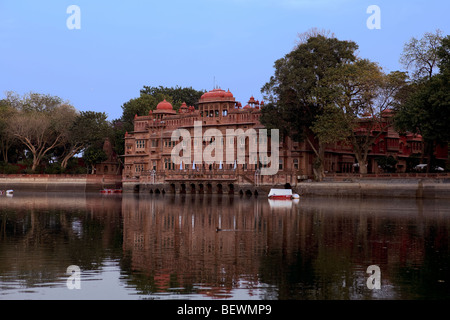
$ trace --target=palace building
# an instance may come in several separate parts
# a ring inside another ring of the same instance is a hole
[[[234,187],[239,184],[260,185],[296,185],[298,181],[312,177],[315,155],[311,147],[305,142],[296,142],[288,137],[280,137],[278,163],[269,163],[277,168],[275,175],[261,176],[261,169],[269,164],[262,163],[252,147],[264,137],[260,133],[264,126],[260,123],[261,109],[265,102],[256,100],[252,95],[244,107],[238,102],[230,91],[215,88],[201,96],[197,108],[183,103],[177,112],[167,100],[158,103],[156,109],[143,116],[134,116],[134,131],[125,133],[125,147],[123,175],[124,182],[131,181],[138,185],[148,185],[165,184],[185,192],[203,190],[206,184],[213,188],[211,181],[215,181],[222,191],[232,192]],[[405,172],[409,157],[422,151],[422,137],[412,134],[400,135],[390,126],[380,136],[369,152],[368,173],[377,173],[381,170],[376,162],[379,157],[393,156],[397,161],[396,172]],[[327,145],[325,156],[325,170],[329,173],[350,173],[359,171],[351,145],[339,143]],[[189,140],[191,154],[183,153],[182,158],[188,159],[179,164],[172,161],[172,150],[180,143],[187,149],[186,141],[171,141],[173,131],[182,129],[194,139]],[[203,159],[196,161],[199,152],[204,153],[210,148],[216,151],[214,163]],[[435,153],[438,159],[447,159],[447,149],[438,147]],[[257,139],[249,135],[235,135],[230,136],[229,132],[239,132],[249,133],[253,129],[257,134]],[[245,156],[239,161],[230,162],[226,159],[237,159],[240,151]],[[196,137],[196,128],[201,123],[201,138]],[[364,132],[365,126],[363,117],[359,131]],[[266,137],[269,153],[270,151],[270,137]],[[387,120],[392,115],[387,111],[384,116]],[[225,150],[217,156],[217,149]]]
[[[250,152],[249,145],[255,141],[249,141],[249,137],[244,141],[237,141],[237,136],[231,141],[227,139],[227,130],[237,131],[241,129],[244,133],[253,128],[257,134],[259,129],[264,129],[259,120],[260,114],[260,108],[265,104],[251,97],[244,107],[236,100],[231,92],[220,89],[215,89],[202,95],[196,109],[183,103],[177,113],[170,103],[164,100],[158,104],[156,110],[151,111],[145,116],[135,116],[134,125],[134,131],[125,135],[125,160],[124,177],[138,177],[143,173],[151,170],[169,172],[180,170],[179,166],[171,162],[171,153],[177,142],[171,140],[173,131],[177,129],[186,129],[194,136],[194,123],[201,123],[203,141],[192,140],[192,159],[195,159],[194,151],[199,149],[197,143],[202,145],[202,153],[206,146],[214,142],[218,148],[227,149],[229,144],[235,145],[233,159],[237,155],[238,149],[245,145],[245,163],[235,164],[227,163],[224,155],[222,169],[229,169],[256,170],[260,165]],[[288,140],[284,145],[284,152],[277,165],[279,170],[290,169],[301,170],[301,161],[297,143]],[[217,160],[214,164],[200,163],[194,164],[197,170],[218,170],[220,166]],[[208,142],[205,136],[210,128],[219,130],[222,136],[221,141],[216,141],[213,135]],[[181,170],[192,169],[193,163],[185,163]]]

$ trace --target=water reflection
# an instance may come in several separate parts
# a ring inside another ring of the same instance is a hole
[[[34,299],[45,291],[46,297],[54,298],[49,288],[59,288],[58,298],[74,298],[72,290],[64,289],[67,265],[75,264],[81,267],[84,281],[101,281],[104,290],[91,293],[89,283],[81,289],[83,299],[100,298],[169,298],[204,299],[219,298],[266,299],[450,299],[450,259],[449,250],[450,206],[448,201],[433,201],[366,199],[302,199],[297,202],[270,202],[265,198],[207,195],[156,195],[140,196],[132,194],[103,196],[95,194],[29,194],[0,199],[0,298],[26,296]],[[369,265],[378,265],[381,270],[381,290],[369,290],[366,285],[368,276],[366,270]],[[116,279],[105,280],[106,274]]]
[[[125,198],[123,202],[124,226],[124,250],[130,260],[130,268],[145,279],[143,284],[136,281],[137,288],[145,293],[177,290],[181,293],[193,293],[216,297],[228,297],[235,288],[247,288],[249,296],[255,290],[260,298],[275,299],[349,299],[382,298],[388,299],[435,298],[448,297],[448,235],[450,213],[448,203],[439,202],[419,202],[407,200],[388,202],[382,200],[306,199],[296,204],[271,205],[266,199],[251,200],[232,197],[197,196],[149,198]],[[376,291],[368,290],[366,268],[373,264],[381,266],[383,290]]]
[[[55,299],[64,298],[64,294],[70,290],[64,290],[62,295],[50,293],[46,288],[66,288],[66,270],[69,265],[78,265],[81,269],[86,271],[86,279],[94,278],[90,272],[99,269],[107,257],[120,258],[122,242],[121,198],[103,198],[81,194],[67,194],[59,193],[53,194],[41,193],[31,194],[17,194],[11,198],[0,197],[0,298]],[[86,294],[85,298],[96,298]],[[46,296],[41,296],[44,291]]]
[[[262,210],[263,202],[232,197],[210,196],[202,196],[184,197],[151,197],[145,198],[125,197],[123,201],[124,231],[124,253],[129,256],[131,269],[145,275],[144,283],[135,282],[139,289],[146,293],[153,292],[177,291],[179,293],[192,293],[215,297],[231,297],[231,291],[236,288],[246,288],[248,296],[252,294],[252,290],[258,290],[259,284],[258,276],[260,265],[260,258],[266,251],[266,235],[268,231],[267,211]],[[146,282],[149,277],[152,282]]]

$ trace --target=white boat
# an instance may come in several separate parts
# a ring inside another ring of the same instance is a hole
[[[299,199],[299,195],[298,194],[294,194],[292,193],[292,189],[271,189],[268,196],[269,199],[278,200],[284,200]]]
[[[3,194],[7,196],[5,197],[13,197],[13,195],[14,191],[10,189],[11,190],[0,190],[0,195],[4,195]]]

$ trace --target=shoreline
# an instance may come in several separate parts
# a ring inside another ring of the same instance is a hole
[[[122,186],[122,177],[118,175],[98,175],[84,174],[80,175],[50,174],[12,174],[14,175],[0,174],[0,190],[4,190],[11,189],[15,191],[31,191],[54,192],[80,192],[99,191],[104,188],[113,188],[119,185]]]
[[[406,198],[429,199],[450,199],[450,179],[446,177],[438,178],[405,178],[354,179],[343,181],[300,182],[292,186],[293,193],[297,193],[302,197],[312,196],[316,197],[361,198],[373,197],[384,198]],[[99,191],[104,188],[113,188],[122,187],[125,193],[134,193],[136,184],[122,183],[122,177],[118,175],[76,175],[26,174],[8,175],[2,174],[0,178],[0,190],[12,189],[16,191],[68,192],[86,192]],[[233,194],[240,194],[241,190],[245,195],[247,190],[251,190],[251,195],[266,196],[271,188],[283,188],[283,186],[274,186],[264,185],[260,186],[248,185],[237,185]],[[158,185],[141,185],[138,192],[142,194],[148,193],[150,187],[158,187]],[[170,190],[167,184],[160,184],[161,189],[166,188],[164,193],[181,193],[177,190]]]

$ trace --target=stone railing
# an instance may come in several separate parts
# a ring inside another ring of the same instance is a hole
[[[292,185],[297,184],[298,172],[296,171],[280,171],[274,175],[261,175],[258,170],[246,170],[241,168],[235,169],[206,169],[200,168],[198,169],[190,169],[163,171],[158,171],[142,172],[139,176],[124,178],[123,182],[137,182],[143,184],[155,184],[176,181],[201,181],[205,180],[218,181],[235,181],[239,183],[255,185],[267,185],[284,184],[288,183]]]

